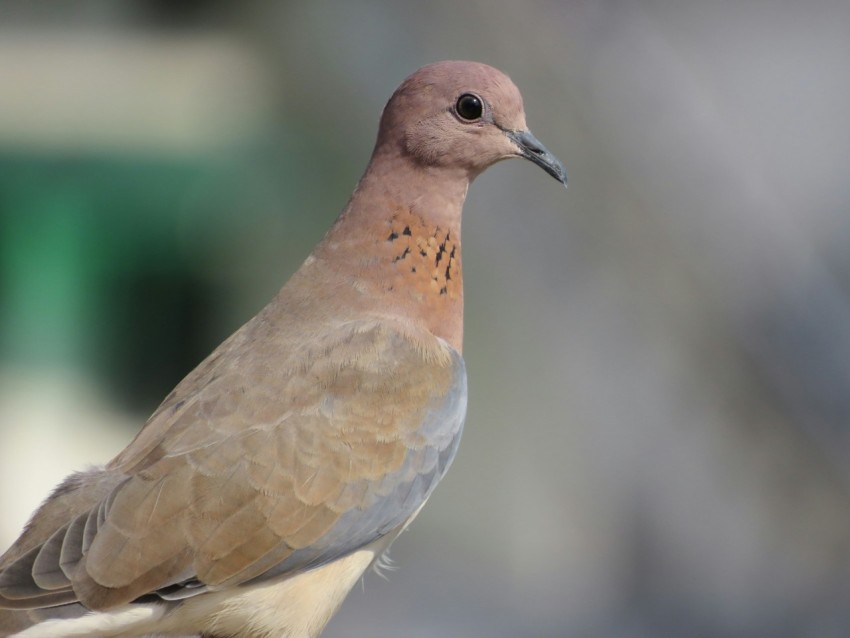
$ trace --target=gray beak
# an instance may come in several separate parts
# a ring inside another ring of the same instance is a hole
[[[529,160],[540,167],[566,187],[567,183],[567,173],[562,163],[529,131],[505,131],[506,135],[519,147],[521,156]]]

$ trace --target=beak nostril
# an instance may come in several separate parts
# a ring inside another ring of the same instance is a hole
[[[517,146],[520,152],[519,154],[542,168],[549,174],[564,185],[567,183],[567,176],[564,168],[560,161],[550,153],[543,144],[541,144],[531,132],[527,130],[520,130],[516,131],[503,129],[505,133]]]

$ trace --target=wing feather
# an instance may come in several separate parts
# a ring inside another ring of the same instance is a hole
[[[466,409],[466,377],[461,355],[429,335],[416,336],[376,321],[346,323],[311,346],[271,341],[258,351],[249,334],[236,334],[173,391],[139,435],[86,490],[72,484],[66,492],[85,491],[85,498],[70,499],[67,493],[57,494],[43,506],[51,521],[36,518],[29,541],[16,543],[14,556],[0,560],[0,607],[12,599],[17,607],[39,607],[78,601],[93,609],[107,608],[158,591],[170,601],[213,589],[313,568],[345,555],[403,526],[426,500],[446,470],[457,448]],[[239,356],[250,346],[252,357]]]

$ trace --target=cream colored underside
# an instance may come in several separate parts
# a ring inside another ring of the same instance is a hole
[[[316,638],[350,590],[368,568],[388,547],[395,535],[390,535],[355,553],[320,568],[288,578],[196,596],[188,599],[168,613],[165,605],[158,603],[143,605],[136,604],[101,613],[93,613],[77,619],[48,621],[16,634],[16,638],[137,638],[145,636],[184,636],[197,635],[199,630],[206,635],[227,638]]]

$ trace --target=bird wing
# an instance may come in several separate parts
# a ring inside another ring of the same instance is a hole
[[[78,601],[93,609],[105,609],[159,590],[165,598],[177,598],[261,578],[310,569],[341,557],[400,527],[423,504],[450,464],[458,445],[466,410],[466,378],[462,355],[434,337],[416,338],[381,321],[348,322],[284,353],[285,344],[263,339],[248,327],[235,334],[174,390],[133,442],[104,471],[94,472],[54,495],[39,509],[21,540],[13,546],[14,556],[0,561],[0,607],[32,608]],[[75,510],[62,500],[74,495],[83,508]]]

